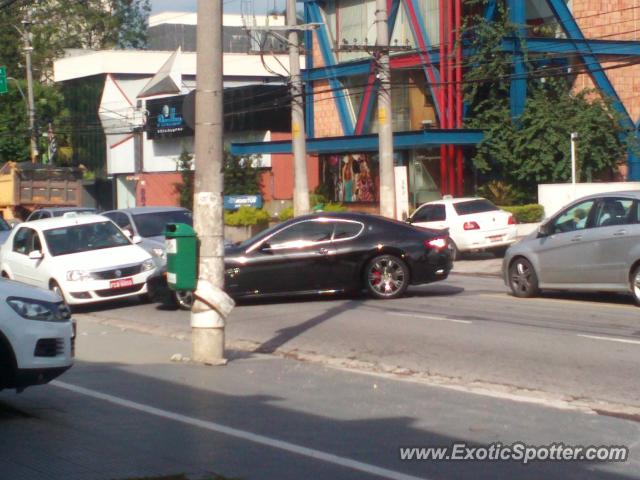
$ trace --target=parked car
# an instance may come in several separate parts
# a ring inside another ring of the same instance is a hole
[[[67,214],[73,213],[86,214],[96,214],[96,208],[80,207],[52,207],[50,208],[46,208],[34,210],[27,218],[26,221],[36,220],[63,216]]]
[[[450,238],[449,245],[454,261],[462,252],[488,250],[501,257],[508,247],[516,241],[516,221],[512,214],[498,208],[488,200],[483,198],[453,198],[446,195],[442,200],[429,202],[422,205],[415,211],[407,221],[415,226],[440,229],[448,228]]]
[[[636,302],[640,304],[640,191],[627,191],[592,195],[574,201],[546,221],[534,232],[509,249],[503,261],[503,273],[505,281],[516,297],[533,297],[543,289],[597,291],[631,293]]]
[[[167,206],[165,207],[140,207],[108,211],[101,214],[113,220],[128,236],[138,236],[142,239],[140,244],[152,257],[156,263],[156,273],[150,281],[154,289],[160,289],[166,287],[166,281],[164,277],[166,270],[166,252],[164,232],[167,223],[183,223],[193,226],[192,214],[187,208]],[[193,302],[192,292],[171,292],[178,306],[188,310]]]
[[[155,262],[145,250],[134,244],[141,240],[136,237],[130,239],[108,218],[98,215],[80,215],[73,217],[61,217],[25,222],[14,228],[10,236],[0,250],[0,268],[2,276],[36,286],[56,291],[69,305],[82,304],[147,294],[147,279],[156,271]]]
[[[402,296],[409,285],[422,284],[446,279],[452,267],[451,256],[448,247],[448,235],[444,231],[416,228],[405,223],[365,214],[351,213],[320,213],[295,218],[277,225],[236,246],[227,247],[225,251],[225,283],[228,293],[234,297],[266,295],[325,293],[366,290],[373,298],[390,299]]]
[[[0,390],[13,387],[19,391],[29,386],[46,383],[57,377],[72,366],[75,335],[69,310],[57,295],[51,292],[4,279],[0,281]]]

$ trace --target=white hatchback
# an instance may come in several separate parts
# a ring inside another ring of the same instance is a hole
[[[441,200],[425,203],[416,210],[407,221],[412,224],[419,227],[442,229],[448,228],[450,239],[449,243],[454,261],[458,257],[460,252],[487,250],[491,251],[500,256],[504,254],[507,248],[516,241],[517,229],[515,219],[512,214],[500,209],[484,198],[456,198],[446,197]]]
[[[147,279],[155,272],[155,263],[146,251],[134,243],[139,242],[139,238],[129,239],[111,220],[99,215],[81,215],[24,222],[16,227],[0,250],[0,268],[2,276],[25,283],[55,291],[70,305],[83,304],[147,294]]]

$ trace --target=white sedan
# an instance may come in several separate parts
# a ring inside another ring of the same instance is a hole
[[[491,251],[500,256],[504,254],[507,248],[516,241],[516,221],[511,213],[501,210],[489,201],[483,198],[453,198],[446,195],[442,200],[429,202],[422,205],[413,213],[408,222],[419,227],[441,229],[449,229],[450,240],[449,244],[454,261],[458,257],[460,252],[487,250]]]
[[[140,242],[139,238],[130,239],[110,220],[98,214],[45,219],[22,223],[14,229],[0,250],[0,269],[3,277],[55,291],[70,305],[83,304],[147,294],[147,279],[155,272],[155,263],[146,251],[134,243]]]

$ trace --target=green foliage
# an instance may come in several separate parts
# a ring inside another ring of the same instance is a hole
[[[19,161],[25,161],[30,158],[29,149],[29,132],[24,101],[15,81],[10,80],[8,93],[3,94],[0,104],[0,161],[5,162],[10,160]],[[56,126],[65,123],[69,118],[69,112],[64,104],[64,100],[59,87],[34,84],[34,99],[41,126],[41,132],[46,130],[46,126],[51,121],[56,131]],[[68,143],[68,137],[61,133],[55,137],[59,147],[65,147]],[[46,140],[38,136],[41,151],[46,151]],[[20,87],[26,95],[26,82],[18,81]]]
[[[497,180],[493,180],[480,187],[477,191],[478,195],[486,198],[495,204],[502,205],[511,205],[515,202],[517,195],[513,187],[505,182]]]
[[[288,207],[279,212],[278,216],[278,220],[282,222],[290,219],[293,218],[293,207]]]
[[[193,156],[188,152],[184,146],[183,147],[181,154],[177,161],[177,167],[181,174],[182,179],[181,183],[173,184],[179,194],[180,205],[184,208],[191,210],[193,210],[194,187],[194,174],[192,170],[193,162]]]
[[[242,206],[235,212],[224,211],[224,221],[225,225],[234,226],[250,226],[268,223],[271,217],[267,211],[262,209],[257,209],[253,207]]]
[[[320,211],[331,212],[342,212],[347,211],[347,209],[343,204],[339,203],[334,203],[330,202],[323,205]]]
[[[498,21],[489,23],[477,18],[468,22],[466,35],[471,38],[471,50],[476,49],[468,62],[474,66],[466,76],[465,99],[470,107],[466,127],[483,129],[485,137],[477,147],[473,162],[479,172],[504,181],[513,188],[511,201],[530,201],[535,199],[538,183],[566,182],[570,177],[570,132],[578,132],[580,139],[578,145],[579,172],[582,180],[588,181],[612,170],[619,159],[623,157],[626,147],[617,115],[606,100],[597,100],[591,91],[573,92],[568,80],[561,76],[543,78],[543,73],[526,52],[526,41],[521,39],[526,70],[531,73],[527,87],[528,95],[523,115],[517,119],[512,119],[509,104],[509,83],[512,65],[509,53],[501,51],[500,38],[516,35],[517,29],[507,21],[505,11],[501,8]]]
[[[258,157],[254,155],[244,158],[232,155],[229,151],[225,151],[224,162],[224,195],[231,195],[261,194],[261,187],[260,170],[255,166]]]
[[[498,207],[513,214],[518,224],[519,223],[534,223],[542,221],[544,218],[544,206],[537,204],[526,204],[528,205],[514,206],[504,206]]]

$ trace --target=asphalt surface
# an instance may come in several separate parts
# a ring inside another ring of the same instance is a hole
[[[640,367],[640,336],[639,311],[630,298],[622,295],[571,295],[549,294],[537,299],[517,299],[509,295],[499,278],[452,275],[447,281],[410,289],[408,297],[391,301],[377,301],[362,297],[320,298],[245,302],[236,307],[228,322],[227,337],[230,348],[248,352],[259,352],[371,372],[394,374],[434,384],[558,404],[568,404],[606,412],[640,416],[640,386],[637,380]],[[120,303],[76,314],[77,320],[97,322],[186,339],[190,332],[189,313],[163,309],[157,304]]]
[[[398,379],[331,368],[324,365],[281,358],[274,355],[231,350],[227,367],[208,367],[167,360],[177,353],[188,354],[189,342],[170,337],[145,334],[80,319],[76,365],[52,385],[31,388],[20,394],[0,391],[0,479],[12,480],[126,479],[185,473],[192,479],[211,478],[217,473],[227,478],[258,479],[355,479],[372,478],[485,479],[503,478],[536,479],[640,479],[640,424],[633,421],[468,393]],[[567,445],[623,445],[629,447],[631,457],[624,463],[572,462],[536,462],[526,466],[516,462],[400,461],[400,446],[448,446],[454,441],[480,447],[493,442],[544,445],[561,442]],[[138,320],[147,308],[135,307],[138,314],[130,320]],[[340,305],[343,301],[329,301],[324,308]]]

